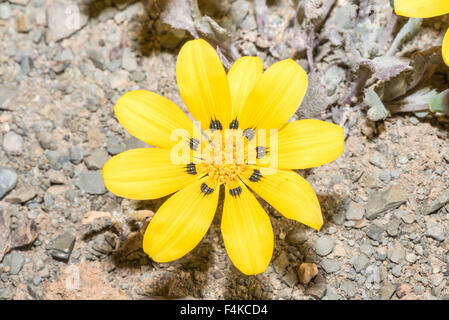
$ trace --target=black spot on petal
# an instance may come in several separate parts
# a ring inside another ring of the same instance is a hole
[[[189,145],[192,150],[196,151],[199,145],[200,141],[198,139],[192,138],[189,141]]]
[[[188,174],[195,175],[197,174],[196,167],[197,166],[193,163],[191,163],[186,166],[187,172]]]
[[[250,178],[248,179],[252,182],[258,182],[262,176],[261,172],[259,171],[261,170],[255,169],[254,170]]]
[[[229,191],[230,195],[234,196],[235,197],[241,194],[242,190],[242,188],[240,187],[236,187],[238,188],[230,189]]]
[[[209,187],[206,183],[202,183],[201,187],[201,191],[206,195],[207,195],[211,194],[214,190],[214,189]]]
[[[243,131],[242,135],[248,139],[248,141],[252,141],[250,140],[254,139],[255,135],[255,130],[251,128],[248,128]]]
[[[230,127],[228,128],[233,129],[238,129],[239,124],[237,120],[233,120],[230,124]]]
[[[210,124],[209,129],[214,130],[222,130],[223,128],[221,122],[218,120],[212,120]]]
[[[265,156],[267,152],[266,147],[262,146],[258,146],[257,148],[256,146],[257,157],[256,155],[257,159],[259,159]]]

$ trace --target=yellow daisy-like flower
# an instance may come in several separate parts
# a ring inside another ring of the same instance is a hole
[[[263,198],[286,217],[300,222],[319,230],[323,223],[319,202],[310,184],[291,169],[305,169],[331,162],[342,153],[344,146],[343,130],[339,125],[317,120],[302,120],[286,123],[296,111],[307,90],[307,74],[297,63],[290,59],[275,63],[264,72],[261,60],[256,57],[243,57],[236,61],[227,75],[218,55],[206,41],[200,39],[187,42],[180,51],[177,62],[176,71],[180,94],[188,109],[210,138],[198,137],[192,122],[176,105],[155,93],[139,90],[126,93],[118,101],[114,109],[119,122],[134,136],[157,148],[143,148],[126,151],[110,159],[103,168],[103,177],[107,189],[119,196],[132,199],[155,199],[174,193],[159,209],[147,227],[143,242],[143,249],[155,262],[168,262],[182,257],[193,249],[205,235],[216,212],[221,184],[225,190],[221,229],[225,246],[231,260],[240,271],[248,275],[264,272],[272,257],[274,238],[270,219],[250,189]],[[173,155],[186,148],[189,152],[187,161],[173,162]],[[271,134],[260,144],[260,129],[271,129]],[[180,139],[173,139],[173,132],[181,132]],[[221,132],[225,137],[211,139]],[[237,147],[243,142],[243,152]],[[275,159],[268,163],[265,159]]]
[[[442,15],[449,13],[449,0],[394,0],[394,9],[396,14],[398,15],[415,18],[427,18],[434,17]],[[449,65],[449,29],[445,34],[442,45],[442,50],[443,58],[446,64]]]

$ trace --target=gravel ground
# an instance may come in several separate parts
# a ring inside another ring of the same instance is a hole
[[[267,204],[262,204],[270,214],[275,236],[274,255],[269,267],[262,275],[247,277],[234,268],[225,251],[220,232],[220,213],[215,219],[206,236],[193,251],[180,260],[166,264],[153,263],[141,250],[142,232],[163,200],[139,202],[121,199],[106,191],[101,176],[101,168],[111,156],[145,144],[128,135],[113,115],[113,105],[124,92],[140,88],[153,91],[168,98],[186,110],[177,91],[175,66],[178,49],[190,36],[186,30],[176,30],[162,21],[164,7],[154,1],[90,1],[0,0],[0,299],[145,299],[157,297],[192,297],[202,299],[449,299],[449,143],[449,117],[418,113],[392,114],[377,122],[367,119],[367,110],[359,91],[337,108],[353,89],[359,78],[347,62],[352,57],[345,48],[344,30],[357,13],[368,12],[366,20],[356,26],[361,30],[368,25],[369,35],[383,29],[392,15],[388,0],[371,1],[368,9],[345,0],[337,1],[323,20],[315,17],[317,33],[311,55],[291,20],[296,1],[269,1],[263,37],[251,1],[200,1],[200,9],[232,32],[232,49],[242,55],[258,55],[267,67],[279,59],[294,58],[309,71],[315,67],[318,80],[325,88],[324,103],[318,105],[319,112],[312,116],[344,125],[347,136],[344,153],[333,163],[300,173],[310,181],[319,197],[324,216],[324,228],[319,232],[284,218]],[[447,18],[427,20],[415,38],[404,45],[397,55],[410,58],[414,52],[440,45]],[[383,39],[386,49],[405,20],[401,19],[390,34]],[[364,59],[383,55],[385,48],[369,49]],[[304,15],[311,16],[309,5],[327,1],[305,1]],[[76,11],[82,12],[72,27],[67,22]],[[395,77],[391,76],[368,84],[382,85]],[[439,75],[440,85],[446,83],[448,77]],[[322,88],[311,81],[311,90]]]

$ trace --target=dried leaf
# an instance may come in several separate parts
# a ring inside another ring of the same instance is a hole
[[[216,48],[220,49],[222,56],[224,65],[229,64],[239,58],[239,55],[237,51],[233,46],[231,33],[226,29],[222,27],[214,20],[208,16],[202,16],[196,0],[166,0],[164,3],[161,15],[161,20],[173,28],[187,31],[195,38],[202,38],[206,40]]]
[[[184,30],[189,32],[193,37],[198,38],[198,35],[196,30],[194,21],[192,17],[190,1],[184,0],[166,0],[163,5],[163,10],[161,14],[161,21],[167,24],[176,29]]]

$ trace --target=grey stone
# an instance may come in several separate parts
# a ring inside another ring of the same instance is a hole
[[[356,272],[360,273],[362,271],[368,266],[369,262],[369,258],[363,254],[357,256],[353,263],[353,266],[356,271]]]
[[[0,203],[0,260],[1,262],[6,251],[10,246],[9,238],[11,230],[11,219],[10,210],[6,210]],[[1,272],[1,267],[0,270]]]
[[[10,191],[16,186],[17,182],[17,173],[13,169],[2,167],[0,165],[0,200]]]
[[[340,225],[344,224],[345,220],[345,211],[343,210],[339,210],[336,214],[331,217],[332,222],[336,224],[336,225]]]
[[[396,277],[400,277],[402,272],[402,267],[401,265],[397,265],[395,266],[391,269],[391,273]]]
[[[76,195],[75,191],[72,189],[70,189],[65,192],[64,197],[65,199],[72,202],[75,199]]]
[[[85,171],[81,173],[76,183],[76,186],[85,192],[96,195],[103,194],[107,192],[103,181],[102,174],[102,170],[98,170],[94,171]]]
[[[116,15],[118,10],[116,8],[112,7],[107,7],[103,10],[102,10],[98,17],[99,21],[103,22],[109,20],[109,19],[113,19],[115,15]]]
[[[62,167],[62,163],[64,162],[64,158],[61,153],[57,150],[46,150],[44,154],[49,161],[50,166],[55,170],[60,170]]]
[[[51,169],[47,173],[47,175],[51,184],[67,184],[67,179],[66,175],[62,172]]]
[[[298,278],[296,272],[288,272],[283,276],[282,280],[290,287],[294,287],[298,282]]]
[[[1,280],[5,283],[9,281],[9,278],[7,274],[6,273],[2,273],[0,276],[0,280]]]
[[[28,284],[27,287],[27,291],[28,293],[33,299],[40,300],[42,299],[42,290],[37,288],[37,287],[32,284]]]
[[[323,258],[321,261],[320,265],[328,274],[330,273],[334,273],[340,270],[341,269],[341,265],[340,262],[326,258]]]
[[[386,280],[384,282],[383,280],[381,287],[379,291],[379,298],[382,300],[389,300],[393,295],[395,291],[395,287],[390,281]]]
[[[356,220],[354,221],[360,220],[362,219],[365,213],[365,208],[360,204],[352,201],[351,200],[347,206],[345,214],[346,214],[346,219],[349,220]]]
[[[112,155],[116,155],[125,151],[126,147],[118,138],[114,137],[110,137],[107,141],[107,149],[108,153]]]
[[[437,199],[427,202],[423,207],[421,211],[423,215],[428,215],[436,212],[446,205],[445,204],[449,202],[449,191],[446,191]]]
[[[327,288],[326,295],[324,296],[322,300],[340,300],[341,298],[336,289],[332,287],[328,287],[330,288]]]
[[[375,265],[370,265],[366,268],[365,273],[366,281],[371,284],[375,284],[380,283],[380,275],[379,268]]]
[[[90,59],[96,67],[102,70],[104,70],[105,69],[105,65],[107,61],[107,60],[101,51],[94,49],[88,49],[87,52],[87,54]]]
[[[404,248],[400,243],[400,242],[397,241],[389,248],[387,256],[393,262],[398,264],[402,262],[405,258],[406,254],[406,250]]]
[[[445,240],[446,233],[443,226],[430,222],[427,227],[426,232],[426,236],[430,237],[440,242]]]
[[[417,117],[411,116],[409,119],[412,124],[415,125],[416,125],[420,122],[419,119],[415,118]]]
[[[283,251],[282,251],[277,258],[273,261],[273,265],[276,272],[280,274],[284,274],[286,271],[287,266],[288,268],[289,263],[288,258],[285,252]]]
[[[353,281],[347,279],[346,278],[340,286],[340,288],[349,298],[354,297],[357,292],[356,287]]]
[[[22,56],[21,59],[21,63],[20,61],[21,66],[21,70],[23,74],[28,75],[31,71],[33,68],[33,64],[31,58],[28,56]]]
[[[391,178],[391,174],[387,171],[386,170],[382,170],[379,175],[379,179],[385,183],[386,183],[390,182]]]
[[[89,170],[95,170],[102,169],[104,165],[107,161],[108,159],[108,155],[107,151],[101,148],[102,149],[97,149],[93,151],[91,155],[86,158],[85,161],[86,165]]]
[[[376,218],[382,214],[390,210],[397,208],[408,200],[408,195],[402,187],[398,185],[394,185],[386,190],[375,192],[371,194],[368,200],[366,208],[366,217],[371,220]]]
[[[71,6],[67,6],[67,4],[56,1],[51,2],[47,8],[47,22],[48,28],[46,38],[47,43],[54,42],[61,40],[70,36],[82,28],[86,25],[88,21],[88,17],[79,8],[76,4],[72,4]]]
[[[399,159],[399,163],[402,164],[407,164],[408,162],[408,158],[404,156],[400,156]]]
[[[33,283],[36,287],[37,286],[41,283],[42,279],[40,276],[37,276],[33,277]]]
[[[376,241],[379,241],[381,238],[384,231],[384,228],[376,224],[371,224],[368,228],[367,232],[367,236],[372,239]]]
[[[364,241],[360,246],[360,252],[368,257],[370,257],[373,253],[374,250],[369,241]]]
[[[133,81],[137,82],[141,82],[145,80],[146,76],[144,72],[140,71],[135,71],[131,73],[131,77]]]
[[[0,19],[3,20],[8,20],[10,18],[11,14],[11,9],[8,3],[0,3]]]
[[[10,99],[14,97],[16,93],[16,90],[12,88],[0,85],[0,108],[3,109],[9,110],[13,110],[13,106],[12,106],[7,103],[11,100]]]
[[[75,164],[79,164],[83,159],[83,153],[82,149],[76,146],[71,146],[69,150],[69,157],[71,162]]]
[[[57,148],[56,142],[53,139],[53,137],[51,133],[47,131],[43,130],[39,132],[38,137],[37,137],[42,148],[50,150],[56,150]]]
[[[242,23],[244,19],[248,14],[249,10],[249,2],[244,0],[236,0],[231,6],[231,14],[233,23],[237,26],[241,26]]]
[[[138,2],[128,6],[124,11],[118,12],[114,19],[117,24],[119,24],[125,21],[130,21],[136,16],[141,13],[142,9],[142,4]]]
[[[1,288],[0,291],[0,300],[11,300],[12,298],[12,292],[10,287],[5,287],[7,288]]]
[[[398,179],[399,178],[401,173],[401,169],[393,169],[391,172],[391,176],[395,179]]]
[[[98,110],[99,106],[99,102],[97,98],[92,96],[91,96],[87,98],[87,102],[86,102],[85,106],[88,110],[92,112],[96,112]]]
[[[136,70],[138,67],[136,57],[129,47],[125,47],[127,48],[124,48],[122,59],[122,68],[131,72]]]
[[[369,160],[370,163],[375,166],[382,169],[386,167],[385,166],[384,162],[382,158],[379,154],[375,153],[377,154],[372,155]]]
[[[36,197],[37,193],[37,190],[33,187],[29,185],[25,185],[10,193],[5,199],[5,201],[10,203],[17,204],[22,204]]]
[[[305,293],[317,299],[319,299],[323,298],[326,293],[327,289],[325,285],[323,284],[315,284],[307,288]]]
[[[3,140],[3,149],[9,154],[15,155],[19,155],[22,153],[23,141],[23,137],[19,135],[14,132],[15,131],[10,131],[5,134]]]
[[[318,255],[322,256],[326,256],[331,253],[334,247],[335,243],[334,239],[328,236],[322,236],[316,241],[315,246],[315,250]]]
[[[57,260],[67,261],[69,258],[74,246],[76,238],[73,234],[66,232],[52,239],[47,247],[47,249],[52,257]]]
[[[124,143],[125,143],[126,150],[134,149],[139,148],[144,148],[148,146],[143,142],[140,140],[132,136],[130,137],[125,139]]]
[[[7,0],[11,3],[20,5],[25,6],[29,3],[30,0]]]
[[[387,229],[386,230],[389,235],[393,237],[395,237],[398,235],[399,229],[400,220],[396,218],[392,218],[387,225]]]
[[[297,228],[292,229],[287,233],[286,238],[287,243],[291,245],[299,245],[307,241],[308,237],[305,230],[301,227],[297,227]]]
[[[10,269],[9,273],[12,275],[17,275],[20,271],[25,263],[25,259],[22,253],[18,251],[13,251],[5,255],[4,259],[3,264],[10,267]]]

